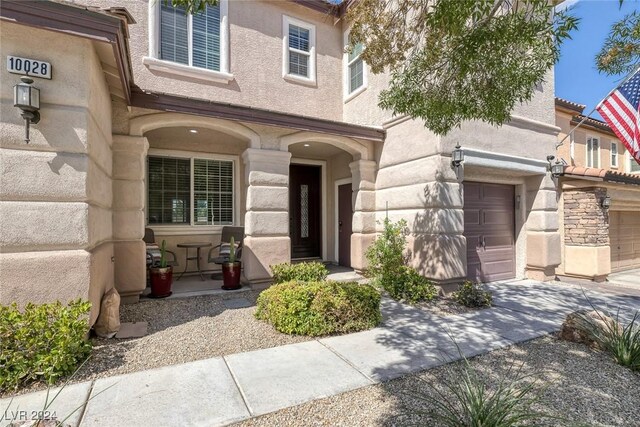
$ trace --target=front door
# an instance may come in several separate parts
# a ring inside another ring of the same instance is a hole
[[[351,247],[352,221],[353,217],[352,200],[352,183],[341,185],[338,186],[338,260],[340,266],[351,267]]]
[[[292,259],[320,257],[321,253],[320,237],[321,233],[321,166],[314,166],[291,164],[290,169],[289,204],[290,220],[291,255]]]
[[[485,282],[515,278],[515,213],[514,202],[515,190],[514,186],[508,185],[471,182],[464,182],[464,234],[467,244],[467,277],[473,281]]]

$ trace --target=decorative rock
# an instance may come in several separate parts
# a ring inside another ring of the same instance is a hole
[[[612,318],[602,313],[595,310],[579,310],[567,315],[559,334],[559,338],[563,340],[582,343],[592,347],[599,347],[597,337],[605,334],[615,328],[621,331],[622,327]]]

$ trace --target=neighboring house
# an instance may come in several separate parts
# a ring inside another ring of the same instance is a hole
[[[557,270],[557,274],[589,278],[598,281],[605,280],[609,273],[636,268],[640,268],[640,173],[640,167],[607,124],[603,121],[588,117],[558,148],[557,155],[567,163],[559,188],[561,192],[559,215],[562,238],[562,263]],[[583,114],[585,106],[556,97],[556,123],[560,128],[559,141],[565,138],[569,132],[585,118]],[[603,201],[610,203],[610,208],[603,207]]]
[[[517,106],[510,124],[497,128],[479,122],[467,123],[443,137],[434,135],[419,121],[394,116],[376,106],[379,93],[387,86],[388,75],[373,75],[359,57],[359,49],[345,54],[349,28],[342,7],[316,0],[243,2],[224,0],[201,16],[187,16],[157,0],[85,0],[85,5],[45,1],[2,1],[2,63],[8,55],[50,62],[53,69],[52,80],[35,78],[40,91],[42,120],[31,128],[31,143],[24,143],[24,122],[12,104],[12,91],[20,76],[0,69],[2,101],[2,166],[0,303],[89,297],[95,305],[105,291],[115,285],[125,301],[135,301],[145,288],[144,227],[148,226],[173,249],[179,242],[219,240],[222,225],[244,225],[246,234],[242,257],[245,284],[269,283],[271,264],[312,257],[361,270],[366,268],[365,251],[386,217],[408,220],[410,261],[420,273],[444,285],[468,278],[485,281],[527,277],[543,280],[552,278],[561,260],[555,185],[547,170],[547,156],[555,152],[556,134],[552,71],[529,103]],[[464,151],[464,163],[456,172],[450,156],[459,143]]]

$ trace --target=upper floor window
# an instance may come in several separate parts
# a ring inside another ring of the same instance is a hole
[[[148,156],[148,200],[147,205],[148,223],[153,224],[178,225],[228,225],[234,223],[234,161],[206,158],[188,158],[161,156]]]
[[[587,137],[587,147],[586,154],[587,155],[586,162],[586,166],[589,167],[600,168],[600,143],[598,138],[592,137]]]
[[[610,153],[611,155],[611,167],[616,168],[618,167],[618,148],[617,143],[613,142],[612,141]]]
[[[628,155],[629,167],[628,169],[630,173],[640,173],[640,165],[629,153]]]
[[[149,2],[150,17],[149,22],[149,57],[145,57],[143,62],[152,70],[172,73],[192,78],[219,81],[229,81],[234,77],[229,74],[228,53],[228,0],[220,0],[217,6],[206,6],[205,11],[194,14],[186,14],[184,7],[174,7],[168,2],[157,0]]]
[[[345,102],[353,98],[366,89],[367,81],[366,67],[362,58],[361,57],[363,50],[363,45],[359,43],[354,46],[349,52],[347,48],[350,44],[350,39],[348,31],[344,36],[345,51],[343,60],[344,66],[343,74],[344,86],[344,92]]]
[[[307,83],[315,83],[316,77],[315,36],[315,26],[285,15],[283,18],[283,77],[286,79],[292,79]]]
[[[184,8],[171,6],[162,1],[161,6],[160,29],[160,55],[161,59],[216,71],[221,71],[220,18],[220,6],[207,6],[204,12],[193,15],[185,13]]]

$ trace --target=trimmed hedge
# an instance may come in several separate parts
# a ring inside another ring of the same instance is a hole
[[[369,329],[378,325],[382,319],[380,311],[380,296],[376,289],[368,285],[363,285],[353,282],[314,281],[313,282],[291,281],[271,286],[259,295],[257,303],[256,317],[272,324],[276,330],[287,334],[317,336],[339,333],[347,333]]]
[[[14,304],[7,306],[0,306],[0,390],[16,389],[33,381],[43,380],[50,384],[62,377],[73,373],[81,362],[87,358],[91,351],[91,345],[86,339],[89,329],[87,317],[91,306],[89,302],[78,300],[64,306],[60,302],[36,305],[28,303],[22,311]]]
[[[278,284],[293,281],[303,281],[308,282],[325,280],[328,274],[328,270],[324,264],[316,261],[312,262],[305,262],[293,264],[286,263],[270,266],[273,274],[273,283]]]

